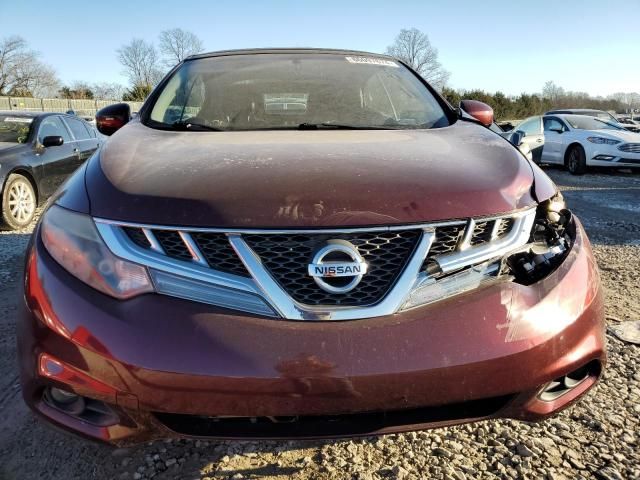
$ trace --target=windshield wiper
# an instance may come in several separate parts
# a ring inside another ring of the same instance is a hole
[[[305,130],[330,129],[359,130],[382,130],[393,129],[385,126],[368,126],[345,124],[339,124],[327,122],[322,123],[302,123],[298,125],[298,130]]]
[[[222,129],[203,124],[186,121],[173,122],[172,127],[176,130],[182,130],[203,131],[223,131]]]

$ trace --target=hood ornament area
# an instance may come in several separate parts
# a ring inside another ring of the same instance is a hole
[[[308,273],[314,280],[319,287],[328,292],[338,294],[350,292],[359,284],[369,267],[354,245],[344,240],[331,240],[317,252],[308,266]]]

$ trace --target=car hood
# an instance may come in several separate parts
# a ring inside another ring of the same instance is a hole
[[[592,130],[592,132],[596,133],[601,136],[625,142],[640,142],[640,134],[638,133],[625,130],[597,129],[599,130]]]
[[[88,167],[86,181],[92,216],[109,219],[148,224],[242,228],[312,227],[405,224],[503,213],[535,204],[531,191],[533,175],[530,165],[507,141],[484,127],[468,122],[460,121],[446,128],[427,130],[345,130],[222,132],[180,132],[155,130],[136,122],[124,127],[109,140]]]
[[[3,151],[19,149],[25,145],[13,142],[0,142],[0,151]]]

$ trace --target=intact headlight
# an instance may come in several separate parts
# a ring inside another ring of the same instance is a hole
[[[42,220],[40,234],[45,248],[56,261],[71,274],[88,285],[106,294],[119,299],[126,299],[140,294],[154,291],[153,285],[145,267],[116,257],[105,245],[90,216],[71,211],[57,205],[52,205],[46,212]]]
[[[600,144],[615,145],[621,143],[621,141],[602,137],[592,136],[591,137],[587,137],[587,140],[592,143],[596,144]]]

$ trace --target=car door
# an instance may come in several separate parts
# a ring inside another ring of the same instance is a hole
[[[100,145],[100,141],[96,138],[91,136],[91,133],[83,120],[69,116],[64,116],[63,120],[69,128],[74,138],[76,147],[78,154],[78,158],[76,162],[76,168],[79,166],[90,157]]]
[[[544,141],[544,146],[542,151],[541,160],[542,162],[551,163],[564,163],[561,154],[564,151],[563,146],[568,128],[560,118],[554,117],[547,117],[543,117]]]
[[[542,152],[544,145],[544,136],[542,128],[542,120],[540,116],[534,116],[526,119],[513,130],[516,131],[521,131],[524,133],[523,142],[528,145],[532,153],[533,161],[536,163],[540,163]]]
[[[42,172],[39,189],[44,198],[49,196],[62,184],[69,174],[73,172],[77,166],[78,158],[78,154],[75,143],[69,131],[58,115],[49,115],[42,119],[38,128],[36,150]],[[42,144],[43,139],[48,136],[61,136],[63,139],[63,144],[59,146],[44,147]]]

